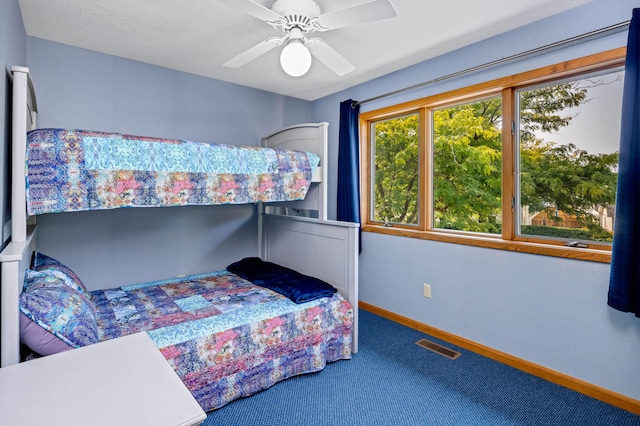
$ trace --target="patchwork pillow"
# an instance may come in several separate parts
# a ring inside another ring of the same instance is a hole
[[[44,329],[48,331],[68,345],[75,348],[92,344],[98,342],[98,331],[95,308],[87,295],[69,286],[59,278],[39,271],[27,270],[25,276],[25,286],[20,298],[20,310],[25,316]]]
[[[33,262],[33,269],[37,271],[45,272],[50,275],[52,275],[60,279],[71,287],[81,292],[88,294],[87,289],[75,272],[65,265],[54,259],[39,252],[36,251]]]

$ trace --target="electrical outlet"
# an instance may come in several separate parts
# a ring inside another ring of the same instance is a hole
[[[425,298],[431,298],[431,285],[426,283],[424,283],[423,286],[423,293]]]

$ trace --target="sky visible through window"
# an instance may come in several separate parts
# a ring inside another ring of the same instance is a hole
[[[621,121],[622,93],[623,89],[624,71],[619,71],[579,81],[583,85],[588,86],[588,97],[589,101],[577,108],[568,109],[563,112],[569,115],[577,115],[571,122],[569,126],[562,128],[557,132],[551,133],[541,133],[537,135],[548,141],[552,141],[562,145],[572,143],[591,154],[604,153],[612,153],[619,150],[619,144]]]

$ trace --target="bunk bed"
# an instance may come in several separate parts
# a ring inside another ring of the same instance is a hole
[[[0,255],[2,264],[1,315],[1,367],[20,363],[20,345],[27,326],[50,333],[62,351],[142,332],[147,333],[204,410],[211,411],[237,398],[247,396],[291,376],[321,370],[327,362],[350,358],[357,350],[357,225],[327,220],[326,205],[327,123],[304,124],[289,127],[262,139],[264,150],[257,147],[214,146],[194,142],[146,138],[92,131],[60,129],[36,129],[36,99],[28,69],[13,66],[11,241]],[[85,210],[142,207],[224,204],[230,203],[259,203],[259,257],[241,259],[221,271],[124,286],[89,292],[71,268],[37,251],[35,215]],[[75,301],[74,311],[82,312],[78,332],[65,334],[38,316],[38,298],[52,289],[57,297]],[[223,149],[244,153],[243,159],[220,166]],[[242,173],[258,170],[257,177]],[[298,214],[288,216],[289,208]]]

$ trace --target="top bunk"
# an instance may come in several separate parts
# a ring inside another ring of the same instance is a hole
[[[111,209],[130,207],[153,207],[234,204],[295,202],[289,206],[317,212],[317,218],[326,219],[326,191],[327,123],[307,123],[288,127],[263,138],[261,147],[209,143],[76,129],[37,129],[35,121],[36,112],[35,97],[28,68],[12,67],[14,95],[12,149],[14,153],[12,167],[12,235],[24,240],[27,217],[50,213]]]
[[[320,157],[312,152],[280,148],[238,146],[73,129],[37,129],[28,132],[26,152],[26,201],[28,215],[134,207],[162,207],[194,205],[241,204],[263,202],[278,202],[304,199]]]

